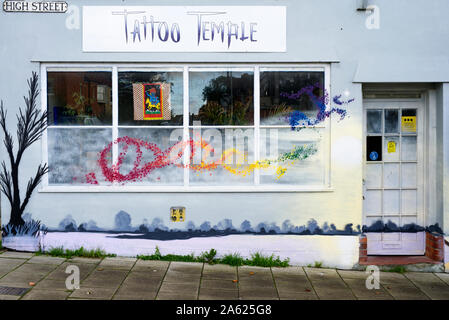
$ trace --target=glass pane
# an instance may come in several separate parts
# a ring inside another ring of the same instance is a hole
[[[401,124],[401,131],[406,134],[409,133],[416,133],[417,131],[417,122],[416,109],[403,109],[402,111]]]
[[[143,125],[147,126],[176,125],[183,125],[183,76],[182,72],[118,72],[119,125]]]
[[[369,188],[381,188],[382,178],[382,165],[380,164],[367,164],[366,169],[366,187]]]
[[[185,149],[182,142],[183,132],[183,128],[173,129],[125,128],[127,129],[119,129],[119,140],[118,145],[119,159],[119,177],[117,182],[124,184],[143,185],[183,185],[183,153]]]
[[[385,137],[384,140],[384,148],[383,157],[384,161],[399,161],[399,137]]]
[[[382,161],[382,137],[380,136],[367,136],[367,147],[366,152],[367,150],[366,158],[367,156],[367,161]]]
[[[399,197],[400,191],[398,190],[386,190],[384,191],[383,200],[383,213],[386,214],[398,214],[399,212]]]
[[[365,213],[368,214],[380,214],[382,213],[381,202],[381,192],[383,191],[366,191],[365,196]]]
[[[416,188],[417,186],[417,164],[415,163],[402,163],[401,166],[401,170],[402,188]]]
[[[325,165],[323,159],[323,150],[321,147],[321,139],[319,131],[312,129],[303,129],[299,135],[297,131],[289,129],[261,129],[260,136],[260,184],[267,184],[298,185],[323,185],[325,181]]]
[[[49,125],[112,125],[112,76],[111,72],[47,72],[47,105],[49,114],[48,119]]]
[[[201,125],[252,125],[254,116],[253,110],[254,77],[252,72],[232,72],[192,72],[189,74],[190,124],[192,125],[194,121],[201,121]]]
[[[398,109],[386,109],[385,112],[385,128],[384,132],[387,133],[397,133],[399,132],[398,127]]]
[[[260,73],[260,121],[262,125],[288,124],[288,116],[293,111],[302,111],[308,118],[315,119],[319,109],[318,105],[312,101],[311,97],[319,99],[323,99],[324,93],[322,88],[324,88],[324,72],[309,72],[287,71],[269,71]]]
[[[399,188],[399,164],[397,163],[385,163],[384,166],[384,187],[387,188]]]
[[[402,193],[401,203],[402,209],[402,213],[407,214],[417,214],[417,191],[415,190],[403,190]]]
[[[382,121],[382,110],[367,110],[367,133],[381,133]]]
[[[48,128],[48,145],[49,185],[59,184],[80,185],[102,184],[106,181],[98,161],[100,152],[104,150],[111,142],[112,138],[112,133],[111,129],[76,129]],[[106,152],[104,157],[106,166],[110,167],[112,157],[111,152]]]
[[[417,159],[417,137],[415,136],[404,136],[400,139],[402,140],[402,145],[401,160],[406,161],[416,161]]]
[[[190,133],[194,145],[192,153],[189,176],[191,185],[250,185],[254,184],[253,167],[250,165],[254,164],[254,129],[192,129]]]

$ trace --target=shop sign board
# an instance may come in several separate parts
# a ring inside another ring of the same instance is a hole
[[[281,6],[83,6],[83,51],[88,52],[286,52],[286,6]]]

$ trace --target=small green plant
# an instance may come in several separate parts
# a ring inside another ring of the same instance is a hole
[[[46,251],[39,250],[35,255],[47,255],[57,257],[61,257],[69,259],[76,257],[96,258],[115,257],[117,254],[109,254],[99,248],[91,250],[88,250],[83,247],[74,250],[66,249],[62,247],[53,247]]]
[[[215,258],[217,253],[217,251],[216,250],[212,248],[210,251],[203,252],[200,256],[199,259],[203,261],[201,262],[205,262],[211,264],[212,264],[218,260],[218,259]]]
[[[316,261],[315,260],[314,265],[313,267],[316,268],[321,268],[323,267],[323,263],[320,261]]]
[[[289,259],[282,260],[281,261],[279,256],[275,258],[274,253],[270,256],[265,256],[258,252],[251,254],[251,259],[247,259],[244,263],[251,266],[272,267],[288,267],[289,265]]]
[[[385,271],[391,272],[400,273],[401,273],[401,274],[406,272],[406,268],[403,266],[397,266],[393,267]]]
[[[240,254],[236,253],[224,255],[222,258],[216,258],[217,252],[215,249],[210,249],[209,251],[203,252],[200,256],[196,257],[193,253],[189,255],[176,255],[170,254],[162,256],[157,246],[154,254],[148,255],[137,255],[137,258],[143,260],[154,260],[171,261],[194,262],[201,262],[226,264],[233,266],[240,266],[245,265],[267,267],[289,267],[289,259],[281,260],[280,258],[273,255],[269,256],[265,256],[260,253],[256,253],[252,254],[250,259],[244,259]]]
[[[244,258],[239,255],[241,254],[235,253],[231,254],[224,255],[219,262],[223,264],[225,264],[233,266],[243,266],[245,262]]]

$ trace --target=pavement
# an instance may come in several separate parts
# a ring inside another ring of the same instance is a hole
[[[318,299],[337,300],[376,300],[380,299],[397,300],[444,300],[449,299],[449,274],[441,273],[408,272],[404,273],[380,272],[380,289],[367,289],[365,284],[368,275],[363,271],[355,271],[304,267],[268,268],[244,266],[238,267],[217,264],[156,261],[147,261],[124,257],[97,259],[83,258],[66,259],[19,252],[7,251],[0,254],[0,300],[70,300],[74,299],[127,300],[276,300],[314,300]],[[71,274],[66,272],[67,267],[75,265],[79,268],[80,289],[67,290],[66,280]]]

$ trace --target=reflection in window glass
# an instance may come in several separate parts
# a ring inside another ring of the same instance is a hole
[[[119,119],[119,125],[143,125],[147,126],[158,125],[182,125],[183,121],[183,77],[182,72],[119,72],[118,79]]]
[[[370,133],[381,133],[382,121],[382,110],[368,110],[367,113],[367,132]]]
[[[47,72],[47,103],[49,115],[48,120],[49,125],[112,125],[112,77],[111,72]]]
[[[48,128],[48,158],[49,172],[48,177],[50,185],[60,184],[79,185],[86,185],[86,175],[93,173],[100,184],[105,183],[105,179],[98,164],[98,159],[99,153],[111,142],[112,133],[111,129],[76,129]],[[110,152],[106,157],[108,165],[111,166],[112,156]]]
[[[287,124],[285,118],[289,113],[295,110],[301,111],[309,117],[314,117],[318,111],[317,107],[306,93],[299,94],[301,90],[308,86],[313,86],[313,94],[318,97],[322,97],[324,93],[321,88],[324,88],[324,72],[270,71],[260,73],[260,119],[262,125],[266,125]]]
[[[190,115],[190,124],[192,125],[194,121],[201,121],[202,125],[253,125],[253,93],[254,77],[252,72],[228,72],[190,72],[189,77]]]
[[[385,112],[385,125],[384,132],[387,133],[397,133],[399,132],[398,127],[398,122],[399,124],[398,117],[398,109],[386,109]]]
[[[254,161],[254,129],[215,129],[211,128],[203,130],[195,129],[191,130],[190,134],[195,146],[193,151],[189,177],[191,185],[250,185],[254,184],[254,172],[250,166]],[[202,148],[200,146],[202,141]]]

